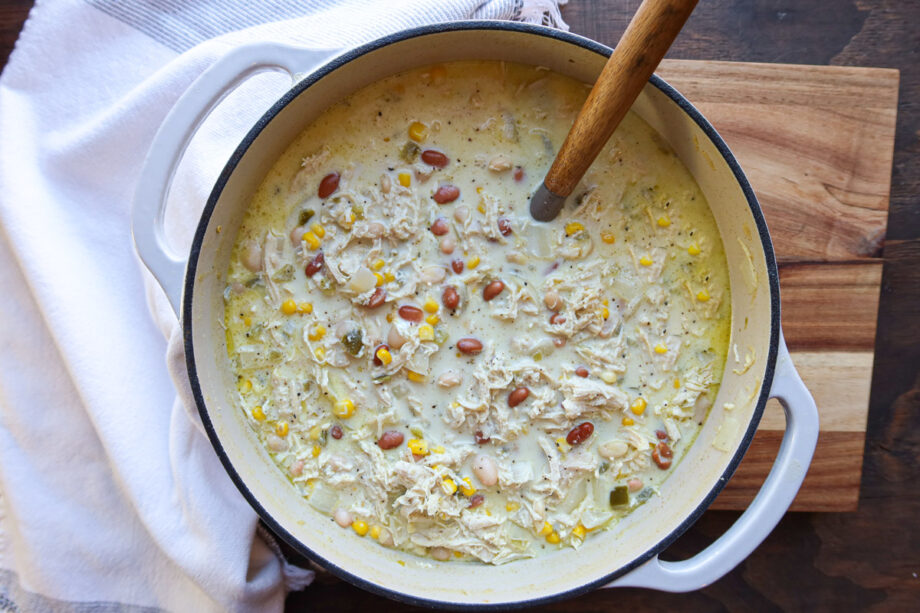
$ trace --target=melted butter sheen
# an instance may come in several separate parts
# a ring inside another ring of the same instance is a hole
[[[545,173],[588,91],[584,85],[539,68],[488,62],[462,62],[415,70],[376,82],[327,110],[295,140],[264,179],[242,224],[228,274],[225,317],[229,362],[239,380],[239,408],[279,467],[310,505],[360,536],[431,558],[502,563],[564,547],[577,547],[647,501],[682,456],[695,438],[722,379],[730,322],[730,292],[723,245],[705,199],[694,180],[663,140],[637,116],[628,114],[557,220],[541,225],[528,217],[529,197]],[[336,191],[320,199],[320,183],[327,191],[332,173],[340,175]],[[321,251],[325,260],[318,274],[304,274]]]

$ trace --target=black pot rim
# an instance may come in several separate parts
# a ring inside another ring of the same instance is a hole
[[[205,404],[194,358],[192,308],[198,261],[207,227],[224,187],[248,148],[271,120],[295,98],[322,78],[359,57],[387,45],[413,38],[447,32],[479,30],[503,30],[552,38],[584,48],[606,57],[612,52],[611,48],[581,36],[541,26],[505,21],[466,21],[421,26],[386,36],[351,50],[333,59],[297,83],[260,118],[233,153],[218,178],[202,213],[191,247],[185,276],[182,303],[182,319],[186,364],[194,398],[206,432],[223,466],[238,489],[268,527],[297,551],[344,580],[372,593],[413,605],[459,610],[509,610],[551,603],[576,596],[600,587],[630,572],[664,550],[691,526],[711,504],[738,467],[753,438],[766,404],[774,375],[780,337],[780,314],[778,270],[772,244],[765,220],[752,188],[732,153],[715,129],[691,103],[656,74],[649,82],[677,104],[702,130],[715,146],[728,165],[743,191],[756,224],[765,255],[771,300],[771,327],[769,352],[758,401],[741,443],[726,469],[699,505],[672,532],[629,563],[596,580],[548,596],[505,603],[457,603],[412,596],[368,581],[346,569],[334,564],[302,543],[282,526],[262,505],[240,477],[217,435]]]

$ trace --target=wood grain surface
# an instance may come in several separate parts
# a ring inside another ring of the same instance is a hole
[[[789,513],[764,543],[735,570],[705,589],[689,594],[672,594],[633,589],[603,590],[538,608],[543,611],[574,612],[603,611],[912,611],[920,609],[920,413],[920,105],[920,4],[915,0],[803,0],[781,3],[770,0],[707,0],[696,9],[669,54],[669,58],[896,68],[900,70],[897,127],[887,229],[863,246],[847,231],[842,238],[828,234],[823,247],[792,241],[793,252],[802,255],[781,270],[784,295],[802,291],[801,314],[783,322],[787,336],[796,351],[796,363],[815,395],[833,400],[867,394],[859,374],[873,369],[858,511],[846,513]],[[359,590],[325,573],[307,591],[291,593],[286,604],[289,611],[419,610]],[[639,0],[572,0],[562,13],[574,32],[612,46],[617,41]],[[686,559],[712,542],[736,520],[738,512],[711,510],[663,554],[664,559]],[[6,60],[32,1],[0,0],[0,65]],[[883,216],[873,212],[873,201],[858,196],[878,190],[854,187],[838,202],[852,202],[876,229]],[[871,295],[881,258],[883,270],[873,359],[870,349]],[[827,362],[855,375],[845,386],[821,381]],[[853,432],[861,417],[846,411],[835,415],[837,437]],[[819,312],[832,307],[846,310],[853,324],[836,329]],[[774,405],[765,416],[766,431],[779,431],[783,415]],[[871,85],[848,100],[874,105]],[[826,252],[840,254],[841,260],[830,268],[819,255]],[[856,292],[865,294],[855,306],[842,299]],[[845,119],[849,111],[846,99],[839,99],[838,112]],[[770,82],[752,83],[744,90],[769,89]],[[720,84],[709,82],[704,93],[715,95]],[[814,265],[831,278],[815,281]],[[847,217],[842,228],[861,228]],[[815,351],[837,341],[833,352]],[[878,178],[864,177],[860,181],[878,185]],[[696,102],[686,83],[679,88]],[[290,551],[293,561],[307,563]],[[735,478],[745,478],[743,465]],[[829,193],[841,186],[831,182]],[[838,101],[814,100],[825,105]]]

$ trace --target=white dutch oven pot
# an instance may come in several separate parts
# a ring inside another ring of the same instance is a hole
[[[268,457],[233,401],[236,390],[225,347],[222,295],[232,247],[251,194],[289,143],[328,106],[373,81],[421,65],[454,60],[489,59],[540,65],[585,82],[594,82],[611,50],[588,39],[550,29],[505,22],[467,22],[425,27],[396,34],[328,60],[315,52],[276,44],[253,44],[233,50],[201,75],[175,105],[156,135],[140,179],[133,210],[133,232],[138,252],[182,317],[189,378],[201,416],[214,448],[236,485],[269,527],[297,549],[332,572],[365,589],[408,602],[457,607],[514,607],[563,598],[604,586],[638,586],[678,592],[701,588],[723,576],[753,551],[781,519],[800,487],[817,442],[818,418],[815,404],[793,366],[781,334],[778,274],[768,230],[750,185],[723,140],[692,105],[662,80],[653,76],[632,108],[672,146],[704,191],[719,227],[730,268],[732,311],[731,343],[754,363],[737,364],[731,351],[720,391],[698,438],[656,496],[609,531],[591,535],[579,550],[565,549],[497,567],[473,563],[433,563],[354,536],[308,506]],[[164,241],[163,208],[174,170],[192,135],[214,106],[240,82],[257,71],[281,69],[293,76],[293,86],[254,126],[227,163],[205,207],[189,254],[175,254]],[[692,559],[676,562],[661,561],[657,556],[696,520],[728,481],[747,449],[769,397],[779,398],[786,412],[786,433],[774,465],[755,500],[725,534]]]

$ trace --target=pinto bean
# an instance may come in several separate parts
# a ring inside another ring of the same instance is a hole
[[[568,434],[566,438],[567,443],[574,446],[583,442],[589,438],[593,434],[594,428],[593,424],[590,422],[584,422],[573,428]]]
[[[643,483],[641,479],[634,478],[627,481],[627,485],[630,492],[635,492],[639,490],[643,487]]]
[[[482,342],[473,338],[464,338],[459,340],[456,344],[457,349],[461,352],[467,354],[477,354],[481,352],[483,348]]]
[[[482,294],[484,300],[489,301],[498,296],[505,288],[505,284],[500,280],[492,280],[483,290]]]
[[[350,526],[354,520],[353,514],[348,511],[340,508],[335,510],[333,517],[337,524],[344,528]]]
[[[475,508],[483,504],[484,500],[484,496],[480,494],[475,494],[470,498],[470,502],[469,507],[471,508]]]
[[[447,166],[449,162],[449,158],[442,152],[431,149],[422,150],[421,157],[422,161],[431,166],[438,168],[443,168]]]
[[[457,200],[460,194],[459,188],[450,184],[445,184],[440,186],[439,186],[432,196],[436,203],[443,205]]]
[[[504,236],[508,236],[512,232],[512,228],[510,219],[504,217],[498,219],[497,224],[500,234]]]
[[[669,437],[666,431],[659,429],[655,431],[655,434],[658,439],[662,441],[667,441]]]
[[[318,190],[318,194],[319,198],[324,199],[331,195],[339,188],[340,176],[338,172],[334,172],[324,176],[319,185]]]
[[[583,366],[580,366],[575,369],[575,374],[579,376],[579,377],[586,378],[589,376],[589,372],[587,368]]]
[[[430,228],[431,232],[437,236],[442,236],[448,233],[449,229],[448,223],[445,217],[438,217],[432,224]]]
[[[386,290],[378,287],[370,297],[366,305],[367,308],[373,309],[379,307],[384,304],[387,295]]]
[[[559,313],[554,313],[549,320],[550,325],[560,325],[566,323],[566,318]]]
[[[340,425],[336,424],[330,428],[330,434],[332,438],[338,440],[343,437],[343,431]]]
[[[389,430],[384,432],[376,444],[383,450],[387,450],[395,448],[401,445],[404,440],[404,434],[395,430]]]
[[[665,470],[669,468],[672,462],[673,452],[666,442],[659,442],[652,452],[652,458],[655,463],[660,469]]]
[[[481,430],[477,430],[474,434],[474,438],[476,443],[482,445],[490,442],[492,438],[484,436]]]
[[[507,400],[509,407],[515,407],[525,401],[529,397],[530,393],[529,388],[521,386],[509,393]]]
[[[460,259],[454,259],[451,263],[451,267],[455,274],[461,274],[465,267],[465,263]]]
[[[519,166],[515,166],[513,173],[513,178],[515,182],[521,182],[524,178],[525,174],[523,168]]]
[[[404,305],[399,307],[398,314],[404,320],[417,323],[422,321],[424,317],[424,311],[420,308],[410,305]]]
[[[547,308],[553,311],[558,311],[562,306],[562,299],[558,292],[554,290],[548,290],[544,296],[544,302]]]
[[[319,251],[305,266],[305,273],[307,277],[311,277],[321,270],[324,265],[324,255],[322,251]]]
[[[442,299],[443,305],[447,308],[452,310],[458,308],[460,301],[460,296],[457,290],[454,286],[450,285],[443,290]]]
[[[558,337],[553,339],[553,345],[557,347],[558,348],[560,348],[566,345],[567,339],[563,337]]]

